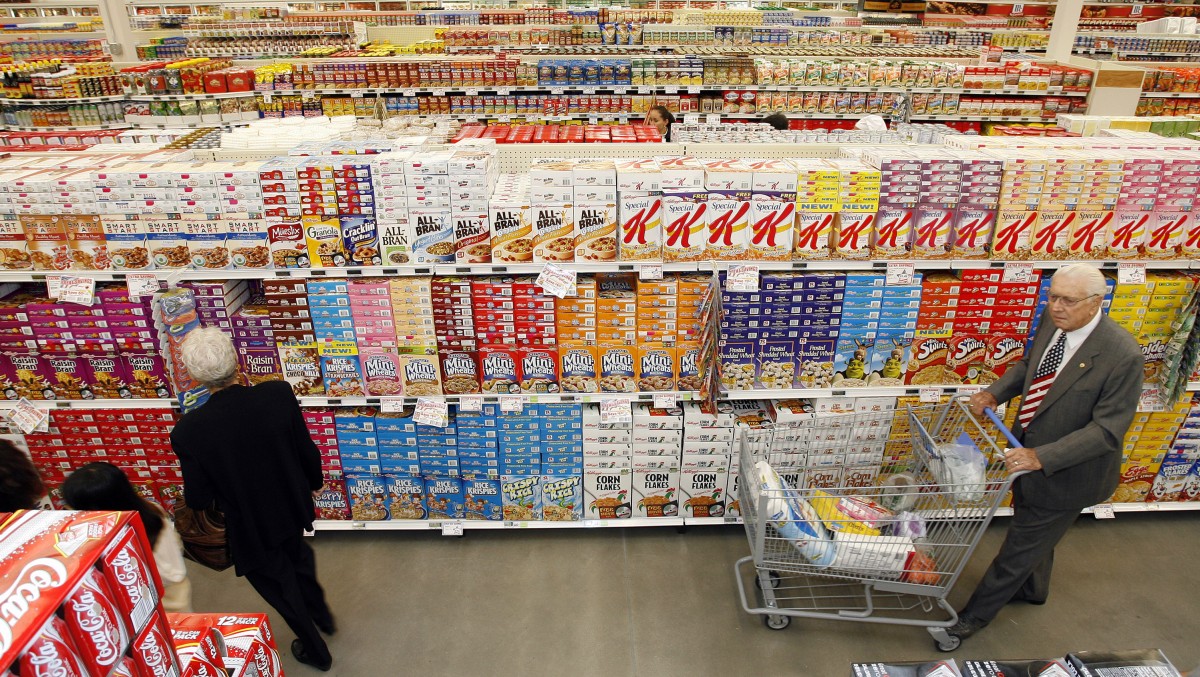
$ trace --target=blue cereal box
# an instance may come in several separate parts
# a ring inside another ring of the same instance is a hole
[[[501,492],[501,483],[499,479],[479,478],[463,478],[462,483],[464,510],[464,518],[472,520],[503,520],[503,500]]]
[[[524,521],[539,520],[542,514],[541,477],[537,475],[526,476],[512,475],[504,475],[501,483],[503,506],[503,516],[505,520]]]
[[[463,492],[461,482],[457,477],[426,477],[425,482],[425,493],[429,519],[463,519],[464,513]]]
[[[542,510],[542,518],[547,521],[578,521],[582,519],[582,502],[583,498],[582,473],[566,476],[541,476]]]
[[[837,343],[836,339],[823,339],[811,338],[801,342],[798,348],[800,364],[800,372],[798,378],[800,386],[806,388],[827,388],[831,386],[834,373],[834,358]]]
[[[365,397],[358,355],[351,356],[320,356],[321,370],[326,394],[331,397]]]
[[[413,519],[425,519],[427,515],[424,493],[424,481],[420,477],[402,474],[398,475],[385,476],[385,481],[387,493],[388,509],[392,520]]]
[[[385,480],[383,476],[375,474],[347,474],[345,480],[347,496],[350,503],[351,519],[355,521],[379,521],[389,519],[386,494]]]
[[[833,387],[862,387],[867,385],[868,369],[875,339],[874,334],[844,334],[839,338],[834,361]]]

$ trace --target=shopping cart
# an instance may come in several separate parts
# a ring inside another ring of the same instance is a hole
[[[744,611],[764,616],[766,627],[782,631],[793,616],[921,626],[927,628],[942,651],[956,650],[960,640],[945,631],[959,619],[946,599],[1012,484],[1004,465],[1004,442],[1020,446],[994,411],[981,421],[972,415],[964,398],[943,404],[830,415],[812,414],[798,421],[747,431],[741,438],[739,496],[752,555],[739,560],[734,568]],[[742,569],[751,564],[763,604],[752,606]],[[883,455],[883,474],[874,475]]]

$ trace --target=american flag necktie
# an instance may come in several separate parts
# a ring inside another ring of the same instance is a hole
[[[1046,353],[1036,373],[1027,395],[1023,401],[1018,417],[1019,422],[1023,428],[1027,427],[1035,415],[1042,400],[1052,385],[1064,355],[1066,344],[1065,332],[1060,332],[1057,341]]]

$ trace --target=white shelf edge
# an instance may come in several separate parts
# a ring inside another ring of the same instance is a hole
[[[542,521],[458,520],[408,520],[364,521],[314,520],[314,531],[375,531],[406,530],[436,531],[448,524],[460,524],[464,531],[481,530],[560,529],[590,529],[620,527],[662,527],[666,526],[681,527],[687,523],[684,517],[664,517],[662,518],[586,519],[578,521]]]
[[[82,131],[95,131],[119,129],[129,129],[131,125],[128,123],[109,123],[111,124],[80,126],[56,126],[40,127],[9,125],[0,124],[0,130],[5,131],[23,131],[46,132],[52,133],[59,132]]]
[[[0,98],[0,104],[12,106],[29,105],[51,106],[56,105],[67,105],[109,102],[126,100],[128,97],[124,95],[111,95],[113,96],[90,97],[51,99],[34,99]]]
[[[592,403],[604,400],[622,400],[652,402],[655,395],[671,394],[681,401],[700,399],[697,391],[665,391],[661,392],[613,393],[559,393],[541,394],[535,393],[508,395],[486,394],[472,394],[483,398],[485,402],[497,402],[502,397],[519,397],[524,401],[530,403]],[[382,400],[394,401],[403,399],[406,404],[415,404],[417,397],[343,397],[303,396],[298,398],[302,407],[340,406],[345,407],[378,406]],[[422,399],[429,399],[451,403],[459,402],[460,395],[438,395],[436,396],[422,396]]]
[[[34,400],[30,401],[36,406],[51,409],[137,409],[160,408],[177,408],[178,404],[175,399],[150,399],[129,398],[125,399],[62,400]],[[15,407],[18,403],[17,401],[4,400],[0,402],[0,409],[7,409]]]
[[[1143,98],[1182,98],[1187,99],[1196,98],[1200,98],[1200,92],[1143,92],[1139,95]],[[1200,57],[1200,53],[1196,56]]]

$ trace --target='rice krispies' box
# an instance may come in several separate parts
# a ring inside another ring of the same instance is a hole
[[[358,355],[320,355],[321,372],[326,394],[331,397],[361,397],[365,396],[362,373]]]
[[[351,519],[355,521],[378,521],[390,519],[387,507],[387,490],[385,486],[385,478],[379,475],[369,474],[348,474],[345,479],[346,491],[350,505]]]
[[[456,477],[426,477],[425,482],[425,499],[428,510],[428,519],[462,519],[464,515],[463,493],[460,479]]]
[[[285,344],[278,347],[280,365],[283,370],[284,378],[292,387],[294,393],[298,396],[323,395],[325,390],[318,350],[315,343],[301,343],[299,344]]]
[[[497,479],[481,479],[463,478],[462,483],[464,510],[464,518],[476,520],[500,520],[504,519],[503,508],[503,499],[501,489],[501,481]]]
[[[626,519],[632,516],[631,496],[632,488],[632,472],[630,468],[611,468],[609,469],[586,469],[584,475],[584,501],[586,505],[585,517],[589,519]]]
[[[387,505],[391,519],[395,520],[410,519],[425,519],[427,515],[427,508],[425,500],[425,483],[422,478],[410,475],[398,474],[384,476],[385,485],[387,493]]]
[[[583,517],[583,480],[582,473],[568,476],[541,476],[542,512],[542,518],[547,521],[580,521]]]
[[[504,475],[501,480],[501,484],[503,507],[503,516],[505,520],[523,521],[540,520],[542,513],[541,479],[539,476],[524,476]]]

